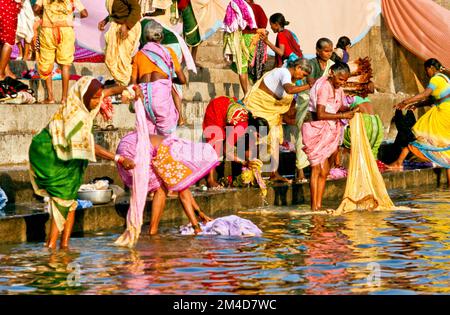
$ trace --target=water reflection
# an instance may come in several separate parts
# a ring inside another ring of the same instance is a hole
[[[177,235],[176,230],[167,230],[161,235],[152,237],[144,236],[135,249],[119,248],[112,245],[120,230],[100,235],[73,239],[71,250],[52,252],[42,247],[42,242],[0,247],[0,293],[5,294],[284,294],[391,294],[450,293],[450,240],[448,234],[450,223],[450,192],[443,190],[426,193],[415,191],[394,191],[395,199],[403,205],[414,206],[418,210],[383,212],[355,212],[342,217],[334,217],[319,215],[299,215],[298,208],[271,208],[248,211],[241,216],[251,219],[264,231],[263,238],[190,237]]]

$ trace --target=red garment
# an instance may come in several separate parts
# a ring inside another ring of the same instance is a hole
[[[258,29],[266,29],[268,24],[268,19],[263,9],[260,5],[253,3],[252,3],[248,5],[250,5],[252,9],[255,16],[256,24]],[[247,25],[247,27],[243,32],[244,34],[255,33],[256,33],[256,30],[254,30],[250,29]]]
[[[291,54],[291,53],[295,53],[298,57],[302,58],[303,56],[301,49],[299,45],[290,31],[285,29],[277,34],[276,45],[276,47],[280,47],[280,45],[284,45],[285,49],[283,57],[278,55],[276,57],[276,67],[280,67],[283,65],[283,61],[288,58]]]
[[[0,43],[4,44],[6,43],[12,46],[15,44],[16,35],[18,19],[18,15],[20,12],[20,3],[15,2],[15,0],[0,0]]]
[[[248,116],[241,113],[239,111],[235,112],[232,118],[233,122],[227,122],[227,115],[229,108],[233,103],[229,97],[223,96],[211,100],[206,109],[203,124],[203,134],[206,141],[214,147],[219,156],[223,156],[222,147],[225,138],[228,145],[235,145],[240,137],[245,134],[248,124]],[[226,140],[226,126],[234,126],[233,133],[229,134]],[[236,102],[237,102],[237,98],[231,98]]]
[[[182,11],[187,8],[190,3],[190,0],[178,0],[178,10]]]

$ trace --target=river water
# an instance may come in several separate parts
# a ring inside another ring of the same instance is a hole
[[[143,236],[134,250],[112,246],[113,242],[120,234],[120,229],[71,239],[71,250],[51,252],[44,248],[42,243],[30,243],[0,246],[0,294],[435,294],[450,294],[450,191],[445,189],[437,190],[420,188],[406,191],[389,191],[396,204],[416,208],[412,210],[373,212],[357,212],[338,217],[323,215],[304,215],[304,207],[263,208],[245,211],[237,214],[251,220],[264,231],[263,237],[239,238],[203,236],[195,237],[179,236],[174,226],[162,226],[160,235],[153,237]]]

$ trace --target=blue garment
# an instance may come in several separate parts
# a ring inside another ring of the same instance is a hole
[[[77,200],[78,205],[76,210],[79,210],[93,207],[93,203],[91,201],[87,200]]]

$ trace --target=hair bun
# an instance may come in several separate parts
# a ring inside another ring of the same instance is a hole
[[[289,25],[290,23],[291,22],[287,21],[283,24],[285,24],[285,26]]]

